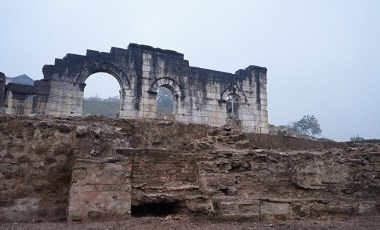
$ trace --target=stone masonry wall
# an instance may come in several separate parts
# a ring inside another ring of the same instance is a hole
[[[74,162],[74,166],[72,170],[71,184],[69,196],[68,217],[68,221],[86,221],[118,220],[130,217],[131,197],[131,162],[127,159],[122,160],[113,158],[106,158],[100,160],[78,159]]]
[[[93,193],[92,188],[87,189],[80,194],[82,198],[83,210],[93,207],[87,214],[98,213],[98,219],[103,219],[113,213],[112,219],[117,218],[122,219],[133,213],[131,206],[176,202],[180,205],[179,211],[186,213],[212,215],[222,219],[236,219],[247,218],[256,220],[281,218],[286,219],[335,215],[346,215],[372,213],[379,213],[380,203],[379,196],[380,158],[379,153],[357,152],[351,154],[341,150],[310,152],[280,153],[276,151],[259,150],[245,151],[213,151],[203,154],[173,153],[173,151],[154,149],[128,149],[123,148],[116,151],[123,156],[127,156],[126,161],[121,160],[131,172],[126,171],[123,182],[129,181],[125,186],[118,186],[118,182],[110,189],[117,198],[113,205],[106,210],[102,210],[103,204],[112,205],[112,202],[105,202],[95,207],[88,203],[89,195],[88,189]],[[129,192],[124,200],[120,199],[122,193]],[[101,176],[96,187],[106,182],[100,180]],[[101,202],[102,196],[97,196],[97,202]],[[102,173],[105,169],[100,169],[96,174]],[[114,210],[119,210],[120,214],[116,215]],[[86,174],[92,178],[94,174]],[[76,220],[86,221],[86,218]]]
[[[25,85],[13,83],[8,83],[5,87],[5,91],[3,91],[4,95],[4,99],[3,101],[4,105],[3,109],[4,113],[8,114],[23,115],[28,115],[32,113],[32,103],[33,103],[32,99],[34,92],[34,87],[29,85]]]
[[[145,204],[158,203],[179,202],[183,209],[189,209],[193,211],[203,211],[202,209],[207,208],[207,200],[199,189],[197,163],[197,154],[193,153],[183,153],[162,149],[119,149],[118,153],[132,159],[132,176],[131,180],[132,188],[132,205],[136,206]]]
[[[69,195],[70,181],[75,170],[73,170],[74,160],[79,156],[94,157],[100,150],[103,157],[109,157],[114,148],[124,146],[123,135],[115,131],[116,127],[106,127],[98,128],[97,124],[82,126],[63,119],[53,119],[49,117],[39,117],[27,118],[23,117],[1,116],[0,121],[0,222],[18,221],[62,221],[68,218]],[[87,132],[87,126],[92,127],[91,133]],[[85,138],[80,137],[85,134]],[[115,138],[120,141],[115,142]]]
[[[217,217],[223,219],[234,219],[247,218],[255,220],[276,219],[314,218],[324,216],[342,216],[380,213],[380,145],[349,145],[314,142],[292,138],[273,139],[269,136],[261,143],[263,136],[255,139],[226,127],[218,128],[202,125],[146,120],[108,120],[100,118],[55,118],[40,116],[31,118],[0,116],[0,221],[51,221],[62,220],[86,222],[91,221],[121,220],[133,215],[136,207],[154,204],[176,204],[176,212]],[[267,145],[268,141],[283,143],[277,147],[263,149],[258,147]]]
[[[7,95],[5,101],[5,106],[6,104],[5,110],[4,110],[6,114],[23,115],[28,115],[32,113],[32,100],[14,98],[14,93],[10,92],[12,91],[7,91]]]
[[[45,65],[43,69],[44,79],[35,83],[35,90],[36,95],[33,106],[33,112],[56,116],[82,116],[83,104],[83,94],[86,85],[85,81],[91,75],[98,72],[104,72],[108,73],[117,79],[120,85],[121,107],[119,116],[125,118],[169,118],[178,121],[205,124],[216,126],[235,125],[247,132],[268,133],[267,94],[266,89],[267,79],[266,75],[267,69],[262,67],[252,66],[237,71],[233,74],[190,66],[188,61],[184,59],[184,55],[173,51],[160,49],[142,45],[130,44],[127,49],[113,47],[109,53],[88,50],[85,56],[73,54],[68,54],[62,59],[56,59],[54,65]],[[157,112],[157,87],[165,87],[171,90],[173,97],[174,110],[172,114],[163,115]],[[230,95],[235,95],[239,104],[235,118],[230,118],[227,113],[227,100]]]
[[[0,117],[0,222],[17,221],[50,221],[65,220],[68,200],[68,185],[70,180],[71,174],[72,145],[70,136],[57,130],[52,128],[53,124],[47,121],[32,121],[4,116]]]
[[[379,170],[374,168],[379,167],[380,153],[359,152],[350,153],[341,150],[310,152],[303,152],[283,153],[275,151],[259,150],[236,152],[232,151],[216,152],[208,156],[205,161],[200,161],[200,182],[213,202],[213,209],[217,216],[228,218],[253,218],[268,219],[277,218],[288,219],[304,217],[314,217],[332,215],[341,215],[371,213],[379,212]]]

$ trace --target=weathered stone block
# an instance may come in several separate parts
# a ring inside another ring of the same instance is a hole
[[[244,215],[250,215],[259,217],[260,213],[260,208],[259,201],[252,201],[254,202],[244,203],[240,203],[239,206],[239,214]]]
[[[261,216],[265,218],[268,217],[274,217],[284,215],[289,215],[290,213],[290,208],[289,203],[282,203],[272,202],[262,201],[260,205]]]
[[[9,176],[15,176],[19,174],[20,172],[20,168],[18,164],[10,163],[0,162],[0,175],[11,177]]]
[[[73,185],[71,188],[71,193],[81,193],[97,191],[96,186],[97,185]]]
[[[79,179],[79,181],[83,180],[87,177],[87,173],[85,169],[73,169],[72,174],[72,180],[75,184]]]
[[[80,221],[117,220],[125,219],[130,215],[131,201],[131,188],[130,179],[132,167],[131,162],[128,158],[120,159],[107,158],[102,160],[94,160],[78,159],[74,164],[72,175],[72,183],[70,190],[69,212],[68,217],[69,221]],[[80,213],[79,218],[77,213]]]

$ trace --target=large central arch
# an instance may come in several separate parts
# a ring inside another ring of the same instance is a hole
[[[92,63],[88,63],[83,69],[80,73],[77,79],[77,83],[85,83],[86,80],[90,75],[101,72],[107,73],[113,76],[118,81],[121,88],[124,88],[129,89],[130,87],[130,82],[125,72],[119,67],[114,64],[106,62],[96,62]]]
[[[82,72],[78,75],[77,80],[77,84],[81,85],[84,87],[80,87],[81,93],[83,96],[86,84],[85,81],[92,75],[96,73],[106,73],[112,76],[118,81],[120,90],[119,89],[120,95],[120,108],[118,113],[120,114],[120,110],[124,110],[126,91],[130,91],[131,86],[128,78],[125,72],[121,68],[114,64],[107,62],[96,62],[92,63],[88,63],[83,69]],[[81,106],[82,106],[82,115],[83,113],[83,105],[84,101]]]

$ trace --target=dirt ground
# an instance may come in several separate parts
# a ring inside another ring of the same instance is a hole
[[[96,223],[79,224],[75,223],[71,224],[67,223],[4,223],[0,224],[0,229],[5,230],[22,230],[26,229],[37,230],[57,230],[70,229],[74,230],[85,229],[120,230],[124,229],[153,230],[175,229],[184,230],[199,230],[203,229],[212,230],[216,229],[217,230],[233,230],[242,229],[246,230],[259,229],[269,229],[273,230],[286,229],[319,229],[358,230],[371,229],[376,230],[380,229],[380,215],[375,216],[366,216],[342,217],[331,219],[324,218],[324,219],[281,221],[264,221],[260,222],[244,221],[223,221],[211,220],[200,218],[172,217],[173,216],[163,217],[149,217],[133,218],[123,221],[119,221]]]

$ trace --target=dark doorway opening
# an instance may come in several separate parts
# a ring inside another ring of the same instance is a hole
[[[135,217],[157,216],[165,216],[178,213],[180,211],[181,207],[179,202],[162,202],[160,203],[144,203],[136,206],[132,205],[131,208],[131,215]]]

